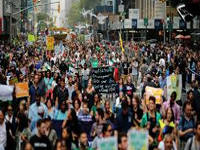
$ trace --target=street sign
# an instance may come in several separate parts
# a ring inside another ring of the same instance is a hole
[[[124,5],[119,5],[118,8],[118,12],[120,13],[124,12]]]
[[[154,22],[155,28],[155,29],[160,30],[161,28],[162,30],[163,24],[161,19],[155,19],[155,24]]]
[[[129,9],[129,19],[139,19],[139,9]]]
[[[144,26],[148,26],[148,18],[144,18]]]
[[[132,19],[132,27],[133,29],[137,29],[137,19]]]
[[[125,19],[124,24],[124,28],[127,29],[131,29],[132,27],[132,20],[130,19]]]

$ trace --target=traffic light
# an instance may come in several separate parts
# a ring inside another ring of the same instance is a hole
[[[58,5],[58,13],[60,13],[60,2]]]

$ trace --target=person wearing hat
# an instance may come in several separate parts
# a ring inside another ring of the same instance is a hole
[[[122,110],[120,114],[116,117],[115,130],[117,134],[119,132],[120,133],[122,132],[127,133],[132,126],[133,124],[133,115],[129,109],[129,107],[127,99],[124,99],[121,104]]]
[[[33,130],[35,128],[36,124],[37,121],[42,118],[46,118],[46,117],[48,113],[48,111],[46,105],[41,102],[41,96],[38,94],[35,95],[36,99],[36,102],[31,105],[29,111],[29,115],[28,117],[31,121],[31,130]]]

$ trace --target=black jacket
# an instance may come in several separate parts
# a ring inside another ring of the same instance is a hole
[[[12,124],[8,122],[6,122],[6,126],[7,140],[7,148],[6,146],[5,150],[12,150],[16,149],[15,146],[16,148],[14,136],[15,134],[13,130],[15,129],[12,128]]]

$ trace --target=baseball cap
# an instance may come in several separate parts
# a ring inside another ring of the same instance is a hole
[[[38,114],[44,113],[44,108],[41,106],[39,106],[38,109]]]

